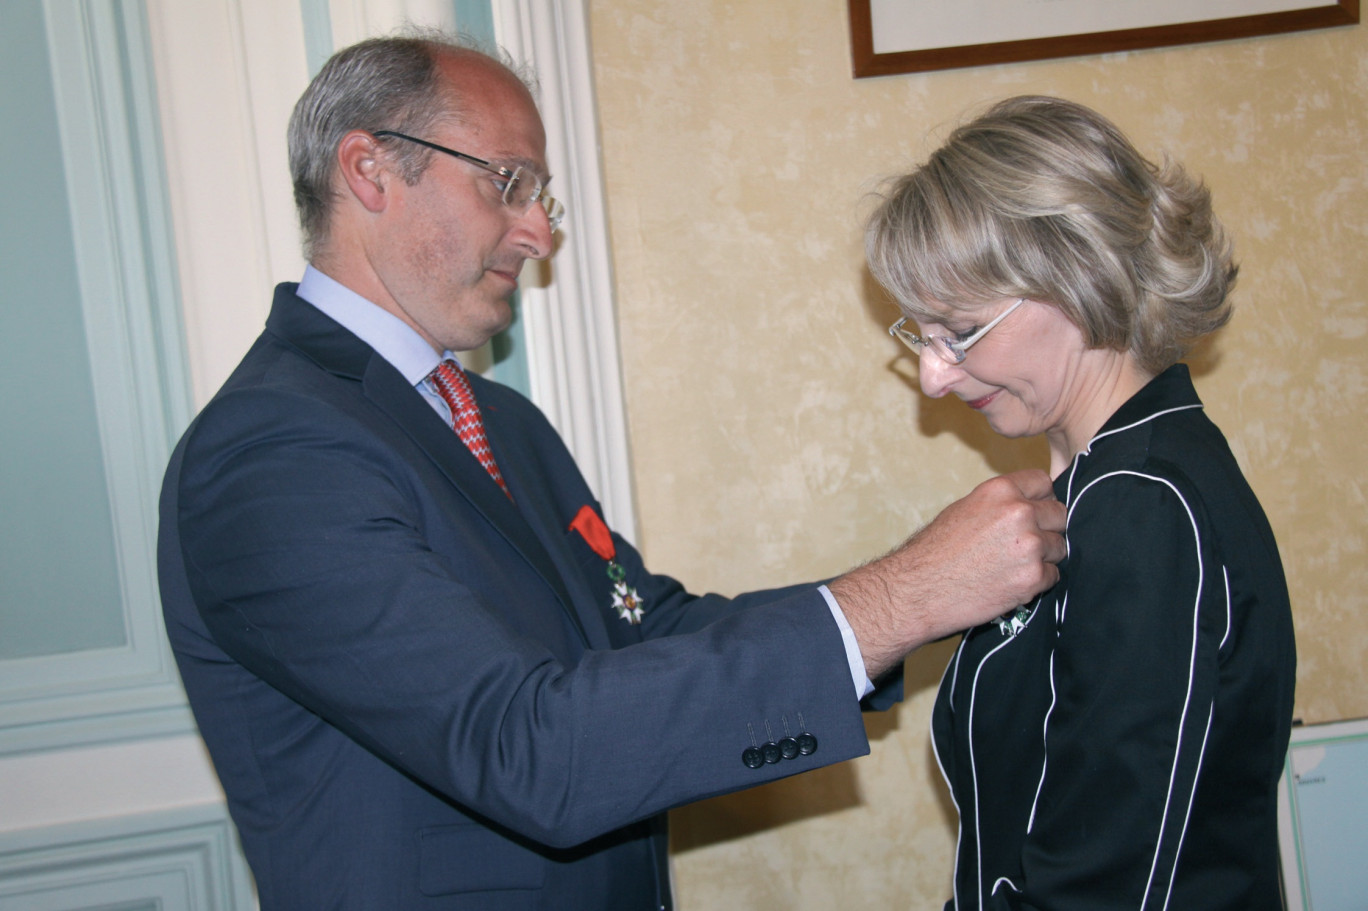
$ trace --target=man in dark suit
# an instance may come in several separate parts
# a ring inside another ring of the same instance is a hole
[[[518,393],[462,372],[453,354],[480,346],[510,321],[509,298],[524,260],[548,256],[560,207],[545,196],[544,132],[530,92],[511,70],[483,53],[426,39],[376,39],[338,53],[300,99],[290,125],[291,166],[311,264],[301,283],[280,285],[264,333],[176,447],[163,488],[159,556],[164,612],[184,681],[258,884],[262,910],[669,908],[663,815],[668,808],[867,753],[859,703],[915,646],[994,616],[1054,583],[1064,517],[1042,472],[989,480],[895,552],[833,581],[729,598],[690,595],[675,580],[648,572],[630,543],[610,533],[586,484],[546,419]]]

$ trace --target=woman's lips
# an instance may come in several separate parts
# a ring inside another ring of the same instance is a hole
[[[989,394],[973,400],[966,400],[966,404],[970,407],[976,410],[980,410],[984,408],[995,399],[1000,392],[1000,389]]]

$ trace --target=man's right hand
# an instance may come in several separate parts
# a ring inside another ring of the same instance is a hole
[[[891,553],[833,580],[828,586],[853,630],[870,678],[877,678],[918,646],[995,618],[1053,586],[1060,576],[1056,565],[1065,555],[1065,507],[1054,498],[1050,479],[1043,471],[1026,470],[984,481],[967,496],[947,507],[928,525]]]

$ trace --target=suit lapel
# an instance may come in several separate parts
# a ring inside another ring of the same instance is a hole
[[[587,646],[589,639],[558,569],[518,507],[508,498],[454,433],[399,373],[377,355],[363,378],[364,393],[394,418],[396,422],[437,464],[457,489],[513,547],[518,550],[556,594]],[[516,497],[518,489],[513,478],[506,475],[505,479]]]
[[[452,431],[395,368],[335,321],[294,295],[292,286],[282,286],[277,293],[267,329],[292,344],[330,373],[360,382],[364,394],[431,458],[457,490],[530,565],[554,592],[586,645],[593,647],[560,571],[518,507],[508,499]],[[516,497],[519,487],[499,462]]]
[[[641,641],[640,628],[614,619],[609,601],[593,592],[582,576],[585,570],[570,545],[571,532],[559,509],[565,492],[551,488],[552,480],[540,465],[537,453],[526,451],[531,447],[511,443],[509,429],[497,408],[482,408],[486,433],[499,466],[532,530],[539,538],[570,593],[570,602],[579,613],[579,623],[593,648],[605,649],[621,647]],[[472,377],[478,400],[482,388],[489,384]],[[606,561],[601,570],[589,569],[607,574]]]

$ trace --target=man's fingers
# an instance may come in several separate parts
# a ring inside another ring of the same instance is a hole
[[[1054,499],[1053,483],[1048,474],[1040,469],[1026,469],[1016,471],[1004,476],[1013,482],[1018,489],[1028,499],[1035,500]]]
[[[1067,557],[1067,546],[1064,535],[1050,532],[1042,532],[1042,539],[1045,545],[1043,557],[1049,564],[1057,564]]]
[[[1034,502],[1037,525],[1043,531],[1057,533],[1061,533],[1066,529],[1067,515],[1067,508],[1060,502],[1052,498],[1048,500],[1038,500]]]

